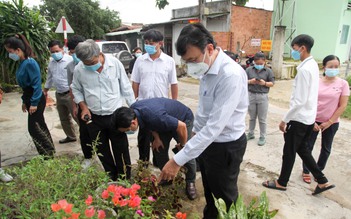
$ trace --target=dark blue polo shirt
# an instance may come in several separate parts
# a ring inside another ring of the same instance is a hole
[[[192,111],[185,105],[178,101],[166,98],[152,98],[141,100],[136,102],[130,106],[135,111],[138,121],[140,127],[153,131],[160,132],[175,132],[178,126],[178,120],[184,122],[188,121],[192,121],[194,117]]]

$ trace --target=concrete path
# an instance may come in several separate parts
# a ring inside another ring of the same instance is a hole
[[[268,120],[268,133],[266,145],[260,148],[257,144],[257,138],[248,142],[247,150],[241,168],[241,172],[239,176],[239,190],[247,204],[254,197],[256,197],[266,190],[270,203],[270,209],[280,209],[276,218],[299,218],[318,219],[322,218],[331,219],[342,219],[351,218],[351,149],[348,137],[351,137],[351,121],[341,120],[339,131],[336,135],[330,159],[324,172],[332,184],[336,184],[336,188],[315,197],[311,195],[316,185],[313,181],[310,185],[304,183],[301,178],[301,159],[297,157],[287,190],[286,192],[265,189],[261,184],[264,180],[276,178],[280,172],[283,142],[283,135],[278,129],[278,125],[287,109],[291,91],[292,81],[278,81],[271,90]],[[27,114],[21,112],[21,105],[20,94],[16,93],[4,94],[3,102],[0,106],[0,147],[2,154],[2,162],[3,166],[30,159],[38,154],[27,131]],[[45,117],[56,147],[57,153],[62,154],[68,153],[81,154],[79,143],[59,144],[58,140],[65,137],[61,127],[55,106],[46,107]],[[188,106],[195,112],[198,102],[198,85],[194,83],[185,83],[182,78],[179,83],[179,100]],[[187,209],[201,213],[204,205],[201,176],[198,172],[196,183],[200,197],[195,201],[187,203]],[[129,136],[132,161],[134,164],[138,156],[136,144],[136,134]],[[320,142],[318,138],[314,153],[317,157]],[[54,93],[50,92],[49,96],[54,97]],[[258,136],[258,130],[255,135]]]

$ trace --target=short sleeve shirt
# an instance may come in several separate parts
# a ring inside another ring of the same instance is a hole
[[[319,82],[318,103],[316,121],[319,122],[324,122],[329,120],[337,109],[339,105],[339,101],[342,96],[350,96],[350,91],[349,87],[348,82],[340,78],[336,78],[335,82],[330,83],[324,82],[323,79],[320,79]],[[338,122],[340,118],[338,118],[336,122]]]
[[[267,82],[272,82],[274,83],[275,78],[273,73],[271,69],[267,68],[266,67],[259,71],[253,66],[252,66],[248,68],[247,67],[246,72],[249,80],[250,79],[255,78],[262,79]],[[270,88],[266,86],[262,86],[257,84],[249,84],[248,86],[248,90],[253,93],[268,93]]]

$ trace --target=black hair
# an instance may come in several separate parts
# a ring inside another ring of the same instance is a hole
[[[134,53],[138,50],[142,51],[143,50],[139,47],[135,47],[132,51],[132,53]]]
[[[80,35],[75,35],[73,36],[68,39],[67,46],[69,50],[74,50],[75,48],[78,44],[78,43],[83,42],[85,41],[85,37],[84,37]]]
[[[8,48],[16,50],[17,49],[21,49],[24,54],[25,58],[31,57],[35,57],[34,53],[25,36],[21,34],[20,34],[15,35],[15,36],[7,38],[4,42],[4,46],[5,46]]]
[[[49,49],[50,48],[56,46],[57,45],[61,48],[63,48],[63,43],[61,41],[54,39],[55,40],[51,40],[48,44]]]
[[[265,60],[265,56],[264,53],[260,52],[257,52],[254,56],[254,60],[258,60],[261,59]]]
[[[136,115],[133,109],[126,107],[121,107],[117,109],[116,109],[112,116],[111,121],[111,125],[112,127],[117,129],[120,128],[129,128],[131,125],[131,121],[135,119],[136,117]]]
[[[182,29],[178,38],[175,45],[176,47],[177,54],[181,56],[185,55],[187,51],[187,47],[190,45],[197,47],[203,52],[208,44],[213,44],[214,48],[216,48],[216,44],[212,35],[201,23],[196,23],[194,24],[189,24],[187,25]]]
[[[297,45],[301,47],[301,46],[305,46],[308,53],[310,53],[312,46],[313,48],[314,43],[314,39],[310,36],[306,34],[303,34],[296,36],[291,43],[291,46]]]
[[[338,57],[334,55],[329,55],[325,57],[322,62],[324,68],[326,66],[327,62],[331,61],[332,60],[338,60],[340,64],[340,61]]]
[[[151,29],[147,31],[146,31],[143,37],[144,40],[146,40],[154,42],[158,42],[163,41],[163,35],[160,31],[152,29]]]

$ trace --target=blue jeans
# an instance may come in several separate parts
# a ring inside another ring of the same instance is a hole
[[[319,157],[317,162],[318,168],[323,171],[325,167],[331,151],[333,140],[334,137],[339,127],[339,123],[334,123],[327,129],[322,132],[321,145],[321,149]],[[312,152],[316,139],[319,133],[320,132],[317,132],[313,131],[309,139],[308,144],[308,149]],[[310,172],[306,165],[303,162],[303,171],[305,174],[309,174]],[[322,123],[318,122],[316,123],[319,125]]]

